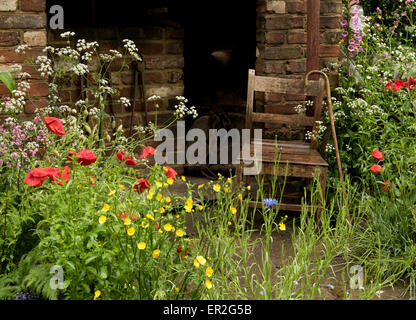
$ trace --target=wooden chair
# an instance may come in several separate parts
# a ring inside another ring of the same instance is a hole
[[[256,76],[254,70],[250,69],[248,79],[248,86],[246,112],[246,128],[252,132],[253,127],[253,123],[286,124],[304,127],[314,130],[318,127],[316,122],[321,120],[322,103],[325,92],[325,83],[323,79],[317,80],[309,80],[306,88],[304,80],[261,76]],[[236,186],[240,185],[243,179],[246,181],[247,176],[245,176],[243,171],[245,166],[244,160],[249,161],[251,159],[244,156],[244,151],[248,152],[247,148],[249,148],[251,157],[253,154],[255,145],[261,143],[262,151],[261,159],[257,159],[261,164],[260,175],[270,175],[285,176],[286,171],[288,177],[313,178],[316,174],[322,189],[324,199],[325,194],[328,164],[322,157],[317,149],[317,143],[314,141],[309,142],[305,141],[278,141],[263,139],[259,140],[250,140],[250,144],[243,145],[243,148],[239,158],[240,162],[236,167]],[[314,101],[313,111],[306,114],[312,114],[311,116],[263,113],[253,111],[253,101],[255,96],[255,92],[270,92],[274,93],[302,95],[313,97]],[[296,211],[301,211],[301,204],[279,203],[279,210]],[[254,201],[250,201],[250,206],[262,207],[262,203],[257,203]]]

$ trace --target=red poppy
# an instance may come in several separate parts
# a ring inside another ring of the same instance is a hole
[[[165,166],[166,169],[165,174],[167,178],[171,178],[175,181],[176,181],[176,177],[178,174],[174,169],[168,166]]]
[[[76,154],[77,160],[82,166],[86,166],[96,162],[97,158],[95,155],[92,151],[88,149],[83,149],[85,150],[82,150]]]
[[[65,134],[65,132],[64,127],[62,123],[58,118],[52,117],[44,117],[44,121],[47,128],[52,132],[60,136],[66,135]]]
[[[140,159],[145,158],[149,156],[150,156],[154,155],[156,151],[153,147],[149,146],[144,148],[141,155],[140,154]]]
[[[382,169],[383,168],[379,165],[374,165],[370,167],[370,171],[371,171],[375,173],[380,173]]]
[[[121,149],[119,153],[116,153],[117,158],[121,161],[124,161],[125,157],[126,152],[125,154],[124,150]]]
[[[131,166],[135,166],[137,164],[135,160],[130,158],[132,157],[129,155],[125,163],[127,164],[125,165]]]
[[[30,186],[38,187],[42,186],[43,181],[49,177],[49,171],[44,168],[35,168],[30,171],[27,175],[24,180],[24,182]]]
[[[182,247],[180,246],[178,246],[177,251],[179,253],[181,253],[182,249]]]
[[[63,181],[68,182],[70,178],[69,172],[69,168],[70,167],[66,166],[65,167],[61,169],[57,168],[49,168],[50,170],[50,176],[49,174],[50,179],[56,182],[60,185],[64,184],[63,183]]]
[[[136,181],[136,183],[134,185],[134,189],[137,190],[139,189],[140,193],[142,193],[144,189],[149,188],[150,188],[150,184],[149,183],[145,178],[141,178],[140,180]]]
[[[383,153],[378,150],[374,150],[371,154],[373,157],[375,159],[379,161],[383,161]]]
[[[160,225],[157,223],[156,222],[155,228],[158,229],[160,228]]]
[[[383,187],[382,187],[384,191],[388,191],[386,190],[390,189],[390,183],[387,179],[383,184]]]
[[[91,177],[90,183],[91,185],[95,185],[96,183],[95,184],[96,176],[93,174]]]

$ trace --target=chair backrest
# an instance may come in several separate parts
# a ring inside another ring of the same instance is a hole
[[[255,70],[250,68],[248,78],[247,102],[246,111],[246,128],[252,129],[252,123],[287,124],[312,128],[314,131],[317,126],[317,121],[321,121],[322,103],[325,92],[325,83],[323,79],[317,80],[309,80],[307,88],[303,79],[294,79],[278,77],[260,76],[255,75]],[[296,95],[301,95],[313,97],[314,101],[313,110],[313,115],[301,115],[297,114],[293,115],[269,113],[262,113],[254,112],[253,108],[255,92],[265,92]],[[312,144],[316,147],[316,143]]]

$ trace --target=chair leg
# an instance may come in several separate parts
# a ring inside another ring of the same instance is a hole
[[[322,193],[322,199],[320,195],[318,199],[318,207],[316,219],[318,224],[320,223],[321,211],[325,203],[326,192],[327,174],[328,169],[326,167],[322,167],[320,173],[319,180],[320,186]]]

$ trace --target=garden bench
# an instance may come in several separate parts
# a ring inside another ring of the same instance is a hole
[[[245,127],[252,132],[254,123],[283,124],[294,125],[307,128],[312,131],[316,130],[318,124],[316,121],[321,121],[322,103],[325,92],[325,83],[324,79],[316,80],[309,80],[306,87],[304,79],[296,79],[260,76],[255,75],[255,70],[249,69],[246,111],[246,122]],[[255,160],[261,162],[261,169],[258,175],[270,175],[294,177],[310,179],[317,176],[321,187],[324,200],[325,194],[328,164],[318,151],[316,141],[279,141],[263,139],[259,140],[251,139],[250,143],[243,145],[236,168],[236,186],[240,185],[242,181],[247,182],[247,177],[243,172],[245,165],[244,161],[253,160],[246,155],[253,156],[255,144],[261,144],[262,151],[261,158]],[[254,111],[254,102],[255,92],[266,92],[283,94],[300,95],[311,97],[314,101],[313,109],[307,110],[307,115],[290,115],[258,112]],[[302,204],[279,203],[280,210],[295,211],[301,211]],[[248,204],[252,207],[261,207],[262,203],[251,201]]]

